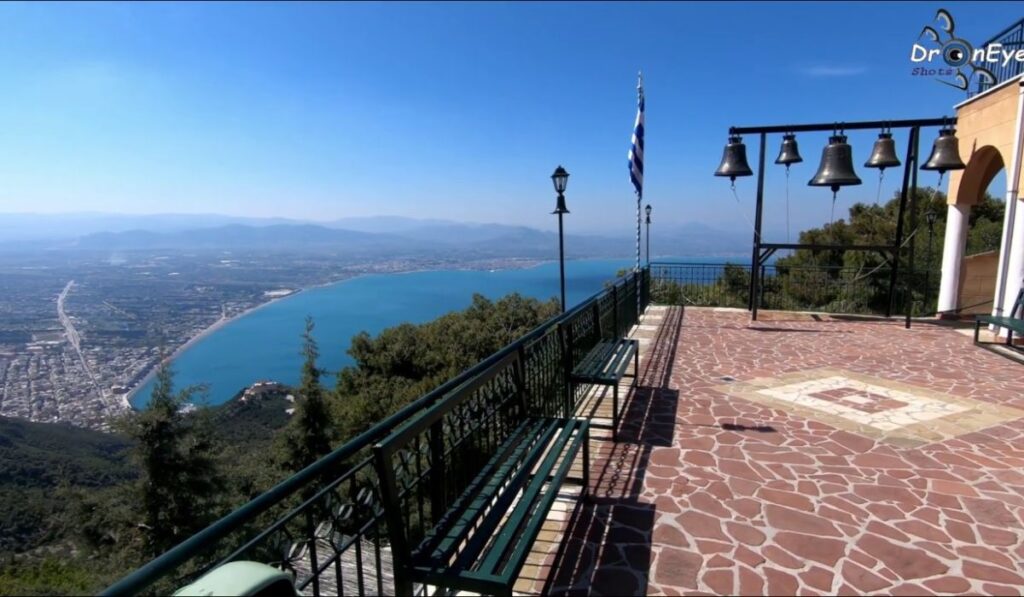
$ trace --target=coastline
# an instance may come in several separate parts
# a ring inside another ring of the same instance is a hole
[[[348,278],[317,284],[310,286],[296,289],[288,295],[273,297],[268,300],[229,317],[222,317],[176,348],[166,359],[172,361],[194,345],[230,323],[253,313],[272,304],[298,295],[303,292],[336,284],[341,284],[370,274],[357,274]],[[156,374],[158,363],[154,363],[149,368],[144,376],[127,392],[122,396],[126,407],[131,410],[136,410],[131,400],[138,394],[141,389],[151,381]]]
[[[166,358],[171,361],[202,340],[232,322],[279,301],[285,300],[304,292],[345,283],[364,277],[380,275],[401,275],[417,273],[443,271],[483,271],[490,268],[477,268],[451,269],[433,269],[427,268],[390,272],[366,272],[353,275],[347,278],[322,283],[296,289],[287,295],[273,298],[252,307],[230,317],[222,317],[179,346]],[[146,373],[129,391],[121,396],[127,410],[137,410],[132,403],[137,394],[154,378],[159,363],[155,362],[148,369]],[[535,268],[552,261],[550,260],[529,260],[529,265],[522,267],[493,268],[489,271],[503,271]]]

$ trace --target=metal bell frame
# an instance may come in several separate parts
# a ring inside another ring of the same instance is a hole
[[[759,303],[756,299],[767,261],[776,251],[805,249],[812,250],[866,251],[882,253],[891,264],[887,316],[891,316],[895,307],[895,289],[902,252],[908,251],[909,274],[913,274],[913,243],[904,249],[904,221],[909,201],[909,225],[912,231],[917,228],[917,174],[919,162],[920,127],[940,127],[951,130],[956,123],[956,117],[879,121],[846,122],[841,125],[843,130],[863,130],[905,128],[909,130],[896,226],[896,237],[893,243],[881,245],[836,245],[762,242],[761,235],[763,217],[764,195],[765,149],[768,134],[793,134],[805,132],[836,132],[836,123],[745,127],[732,127],[729,131],[730,136],[759,135],[756,202],[749,300],[748,307],[756,321]],[[912,308],[910,292],[905,292],[905,327],[910,328]]]

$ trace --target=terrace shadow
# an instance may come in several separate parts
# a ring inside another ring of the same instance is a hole
[[[652,545],[656,516],[655,505],[639,502],[652,448],[673,445],[679,391],[669,388],[673,365],[682,328],[683,309],[668,310],[646,356],[637,390],[627,398],[617,443],[606,441],[595,442],[592,451],[590,495],[581,501],[570,518],[542,594],[555,595],[623,595],[646,594],[652,558]]]

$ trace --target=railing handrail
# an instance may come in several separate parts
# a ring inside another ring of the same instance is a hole
[[[345,461],[389,434],[450,391],[483,372],[509,354],[546,333],[551,328],[560,324],[634,276],[642,273],[645,268],[629,271],[608,288],[603,288],[567,311],[551,318],[496,352],[375,424],[368,429],[321,458],[144,565],[102,591],[99,595],[134,595],[152,584],[183,563],[213,547],[217,542],[298,491],[311,481],[337,464]]]
[[[1023,18],[1010,25],[1002,31],[983,43],[980,47],[984,48],[992,44],[997,42],[1016,28],[1024,28],[1024,18]]]
[[[989,83],[983,78],[979,78],[974,92],[969,92],[969,96],[975,96],[995,87],[1020,75],[1024,67],[1020,61],[994,67],[990,70],[995,79]],[[1024,18],[1021,18],[982,44],[980,48],[986,48],[991,45],[998,43],[1002,45],[1014,47],[1024,45]],[[1006,39],[1016,34],[1017,40]]]

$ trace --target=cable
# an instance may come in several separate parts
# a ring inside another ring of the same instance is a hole
[[[731,189],[737,205],[737,210],[743,219],[753,231],[756,237],[760,242],[760,235],[756,228],[744,214],[742,208],[742,204],[740,200],[734,185]]]
[[[883,267],[887,263],[883,262],[863,276],[858,276],[849,282],[856,282],[871,275]],[[908,236],[904,241],[896,250],[898,251],[905,247],[908,242],[914,237],[919,230],[921,226],[917,226]]]

